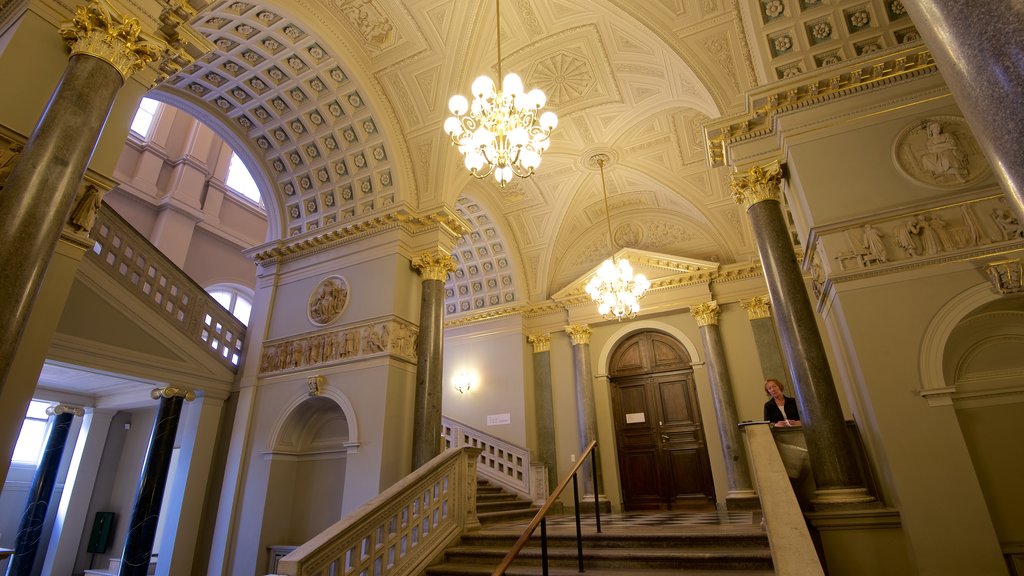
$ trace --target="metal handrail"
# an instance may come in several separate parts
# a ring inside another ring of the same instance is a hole
[[[601,533],[600,514],[600,508],[598,500],[596,441],[592,441],[583,452],[573,467],[549,496],[545,503],[535,515],[519,538],[494,571],[491,576],[503,576],[512,563],[521,551],[538,526],[541,526],[542,570],[544,576],[548,575],[546,524],[545,516],[572,479],[574,494],[576,535],[578,558],[578,572],[583,573],[582,537],[580,519],[580,504],[578,488],[577,472],[589,456],[593,456],[592,467],[592,473],[594,485],[594,497],[596,528],[597,533]]]

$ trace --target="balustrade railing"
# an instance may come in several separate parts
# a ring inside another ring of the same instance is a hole
[[[476,514],[476,461],[479,449],[464,447],[456,450],[447,450],[283,558],[278,563],[278,574],[286,576],[346,576],[350,575],[401,576],[420,573],[466,530],[480,526]]]
[[[244,325],[111,208],[104,203],[99,210],[90,236],[95,242],[94,250],[86,255],[123,286],[164,317],[182,333],[199,344],[228,368],[236,373],[242,352],[246,329]]]
[[[531,482],[532,476],[545,473],[532,468],[529,450],[504,441],[472,427],[446,417],[442,417],[442,434],[446,448],[454,448],[464,446],[470,446],[481,450],[478,462],[478,472],[480,476],[535,502],[542,500],[546,497],[546,481]]]

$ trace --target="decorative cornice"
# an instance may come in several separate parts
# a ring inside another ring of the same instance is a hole
[[[550,334],[539,334],[537,335],[528,335],[527,339],[533,346],[533,352],[536,353],[546,352],[550,351]]]
[[[690,312],[699,327],[718,324],[719,308],[717,301],[712,300],[690,308]]]
[[[589,344],[591,333],[589,326],[585,325],[572,325],[568,326],[565,326],[564,330],[570,337],[573,346],[585,344]]]
[[[401,229],[415,235],[432,229],[441,229],[454,241],[471,231],[464,221],[456,214],[447,209],[424,215],[414,214],[403,208],[398,208],[392,212],[381,214],[367,220],[347,224],[331,230],[308,236],[304,235],[259,246],[245,253],[257,264],[278,263],[293,260],[353,241],[396,229]]]
[[[746,211],[753,205],[768,200],[781,201],[781,184],[783,177],[783,168],[777,160],[763,166],[757,165],[750,168],[746,174],[738,173],[732,175],[729,185],[736,202],[743,205]]]
[[[98,0],[90,0],[88,4],[77,6],[72,20],[62,25],[59,30],[61,36],[70,49],[71,55],[84,54],[104,60],[113,66],[125,80],[159,58],[168,47],[157,41],[144,38],[141,33],[141,25],[138,19],[118,14]]]
[[[448,273],[453,272],[457,269],[457,263],[453,257],[448,253],[439,249],[424,253],[412,259],[411,266],[418,271],[423,280],[434,280],[443,282],[446,281]]]
[[[746,300],[741,300],[740,304],[747,312],[749,320],[754,320],[771,317],[771,304],[768,295],[759,295]]]
[[[164,387],[151,390],[151,397],[153,400],[164,398],[183,397],[185,401],[193,401],[196,397],[195,392],[189,389],[173,387]]]
[[[69,413],[75,416],[82,417],[86,414],[82,407],[63,404],[55,404],[50,406],[46,410],[46,414],[51,415],[57,415]]]
[[[550,310],[542,306],[535,307],[527,306],[510,306],[512,307],[492,308],[479,313],[446,320],[444,324],[445,328],[454,328],[492,319],[519,314],[527,315],[537,313],[541,313],[561,308],[552,306]]]
[[[860,64],[844,71],[831,71],[809,81],[804,77],[797,83],[788,83],[780,87],[770,87],[763,92],[752,94],[748,97],[748,113],[709,123],[705,128],[707,156],[712,167],[725,166],[728,162],[728,149],[738,143],[768,136],[775,132],[778,115],[833,102],[838,99],[938,72],[930,51],[920,46],[913,48]]]

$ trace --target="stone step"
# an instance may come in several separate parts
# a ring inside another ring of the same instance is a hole
[[[729,548],[715,547],[693,548],[591,548],[584,544],[584,566],[588,569],[632,569],[638,572],[654,569],[665,570],[698,569],[706,570],[717,569],[741,570],[746,569],[768,570],[772,568],[771,551],[766,548]],[[457,565],[478,564],[490,567],[496,566],[508,551],[508,547],[478,547],[456,546],[446,551],[443,566],[453,564]],[[577,550],[573,547],[548,547],[548,565],[562,567],[571,567],[577,565]],[[542,553],[539,547],[530,547],[522,550],[514,564],[518,566],[541,564]]]
[[[675,569],[668,570],[646,569],[641,572],[646,576],[774,576],[775,572],[771,569],[763,570],[729,570]],[[431,576],[489,576],[493,571],[493,567],[480,565],[439,565],[428,568],[424,574]],[[633,569],[609,569],[591,568],[585,566],[585,576],[636,576],[637,571]],[[506,576],[539,576],[543,574],[541,566],[522,566],[514,565],[504,572]],[[548,576],[580,576],[576,567],[559,567],[549,566]]]
[[[485,525],[516,520],[528,520],[532,518],[540,508],[531,506],[526,508],[519,508],[508,510],[486,511],[481,512],[478,508],[477,516],[480,523]]]
[[[767,536],[762,530],[754,528],[729,531],[674,533],[634,534],[621,532],[603,533],[583,532],[584,546],[590,548],[636,548],[641,547],[650,549],[665,548],[768,548]],[[518,534],[506,532],[489,532],[482,530],[462,535],[460,545],[467,546],[498,547],[511,548],[518,539]],[[548,543],[549,549],[553,547],[571,547],[575,549],[576,544],[575,531],[565,532],[564,528],[557,533],[548,532]],[[527,547],[540,547],[539,529],[528,542]]]
[[[532,504],[528,501],[520,500],[516,498],[508,499],[481,501],[477,500],[477,509],[478,513],[483,512],[511,510],[526,509],[532,508]]]

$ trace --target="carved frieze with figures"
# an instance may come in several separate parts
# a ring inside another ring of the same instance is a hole
[[[412,362],[416,362],[416,352],[418,329],[415,325],[396,319],[356,326],[351,326],[316,334],[265,342],[262,349],[260,367],[261,374],[317,367],[348,362],[367,357],[387,354]]]

